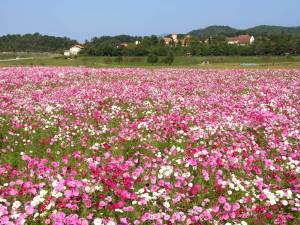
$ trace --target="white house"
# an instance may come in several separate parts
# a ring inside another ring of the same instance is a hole
[[[72,56],[70,54],[70,50],[65,50],[64,52],[64,56],[68,57]]]
[[[64,51],[64,56],[68,57],[73,56],[79,55],[78,54],[84,47],[81,45],[75,44],[77,45],[75,45],[70,48],[70,50],[68,50]]]
[[[176,45],[180,44],[185,47],[189,45],[191,37],[190,35],[186,35],[184,38],[180,39],[179,39],[177,34],[174,31],[171,36],[172,37],[165,37],[164,36],[163,41],[165,45],[170,45],[172,42],[175,46]]]
[[[70,54],[73,55],[78,55],[78,54],[84,47],[81,45],[74,45],[74,46],[70,48]]]
[[[253,43],[255,40],[254,36],[251,36],[250,40],[250,44],[254,44]]]
[[[179,44],[177,43],[179,42],[177,34],[174,32],[172,34],[172,38],[175,44]]]
[[[174,31],[171,36],[172,37],[164,37],[163,40],[166,46],[167,45],[171,45],[169,44],[174,43],[176,46],[179,42],[178,37],[176,33]]]

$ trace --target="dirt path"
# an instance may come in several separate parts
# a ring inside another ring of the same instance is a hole
[[[0,60],[0,62],[4,62],[15,61],[22,60],[26,60],[35,59],[33,57],[29,57],[27,58],[20,58],[10,59]]]

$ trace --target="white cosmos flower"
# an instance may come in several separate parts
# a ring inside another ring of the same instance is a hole
[[[106,224],[109,225],[117,225],[114,221],[110,221]]]
[[[12,206],[13,209],[17,209],[22,205],[20,201],[15,201]]]
[[[166,208],[170,208],[170,206],[169,202],[165,201],[163,204],[164,207]]]
[[[288,204],[289,203],[285,200],[283,200],[282,203],[284,206],[287,206]]]
[[[103,225],[103,220],[100,218],[95,218],[93,222],[94,225]]]
[[[43,197],[49,192],[45,190],[41,190],[40,192],[40,196]]]

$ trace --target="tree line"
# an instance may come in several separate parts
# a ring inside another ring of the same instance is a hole
[[[255,42],[251,45],[244,46],[234,45],[230,45],[226,43],[224,35],[217,35],[209,38],[201,37],[191,36],[188,46],[175,45],[175,43],[166,46],[162,37],[152,35],[143,37],[125,35],[96,37],[84,43],[85,48],[82,54],[94,56],[167,56],[180,56],[188,55],[197,56],[232,56],[236,55],[243,56],[268,55],[300,55],[300,37],[289,35],[279,35],[259,36],[255,37]],[[18,35],[8,35],[0,37],[0,52],[50,52],[63,53],[64,50],[68,49],[73,45],[77,43],[76,41],[66,37],[58,37],[43,35],[37,33],[32,34]],[[186,35],[177,35],[181,39]],[[126,47],[120,45],[126,42]]]
[[[188,46],[176,45],[172,42],[169,46],[164,43],[163,39],[156,36],[139,37],[135,37],[123,35],[118,36],[95,38],[85,43],[85,49],[83,54],[97,56],[147,56],[151,55],[162,56],[166,56],[171,53],[177,56],[189,55],[196,56],[233,56],[237,55],[242,56],[269,55],[300,55],[300,37],[284,36],[279,35],[277,36],[271,36],[257,37],[252,45],[233,45],[227,44],[224,36],[220,36],[207,38],[203,38],[191,37],[190,41]],[[123,42],[129,43],[127,47],[119,47]]]
[[[0,37],[0,52],[51,52],[62,53],[64,49],[69,49],[73,45],[77,43],[77,41],[71,39],[66,37],[53,37],[55,36],[42,35],[38,33],[33,34],[17,35],[6,35]]]

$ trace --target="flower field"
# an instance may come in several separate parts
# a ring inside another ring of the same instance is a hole
[[[151,70],[141,69],[108,69],[29,67],[0,68],[0,224],[70,224],[74,225],[129,224],[241,224],[300,224],[300,70],[216,70],[170,69]]]

